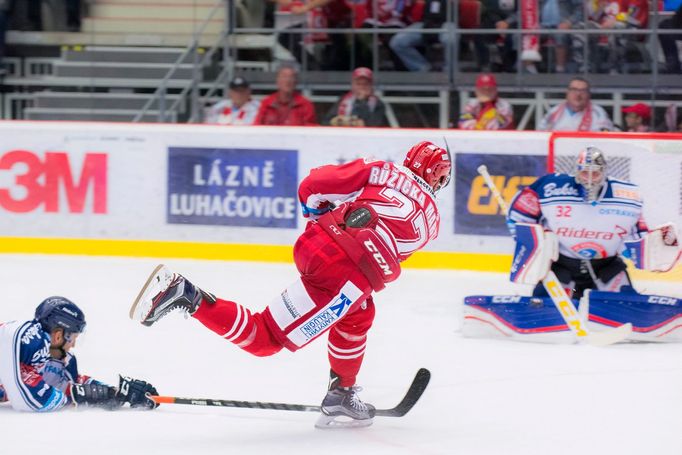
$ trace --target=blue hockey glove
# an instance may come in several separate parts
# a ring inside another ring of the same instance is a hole
[[[118,389],[117,398],[121,403],[129,403],[132,408],[138,408],[155,409],[159,405],[150,398],[151,395],[158,395],[158,393],[154,386],[144,381],[135,379],[128,377],[119,376],[120,380]]]

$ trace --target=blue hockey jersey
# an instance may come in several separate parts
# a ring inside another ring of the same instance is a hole
[[[25,411],[51,411],[59,409],[72,401],[64,390],[69,383],[87,383],[94,382],[90,377],[79,375],[76,358],[69,352],[63,360],[64,368],[55,368],[50,362],[50,336],[37,321],[0,323],[0,402],[9,401],[13,409]],[[51,372],[46,370],[52,368]]]
[[[559,253],[570,258],[581,259],[597,259],[614,256],[623,251],[623,241],[640,238],[648,229],[642,217],[642,202],[639,187],[634,184],[610,178],[607,178],[596,201],[588,201],[584,187],[576,182],[573,176],[566,174],[548,174],[540,178],[517,194],[512,201],[507,217],[507,222],[513,236],[515,231],[514,225],[518,222],[541,224],[556,234],[559,242]]]

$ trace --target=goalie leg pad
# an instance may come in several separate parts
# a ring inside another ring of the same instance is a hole
[[[671,297],[656,295],[633,294],[593,291],[589,293],[590,322],[608,326],[617,326],[630,321],[633,326],[633,332],[629,339],[640,341],[671,342],[682,342],[682,299]]]
[[[463,332],[464,336],[473,337],[500,338],[527,341],[553,343],[573,343],[575,339],[550,297],[529,297],[514,295],[498,295],[496,296],[469,296],[465,298]]]
[[[542,280],[550,269],[553,262],[558,259],[558,242],[555,234],[551,232],[545,232],[542,226],[537,224],[517,223],[515,228],[516,230],[516,246],[511,270],[510,279],[513,282],[525,284],[535,284]]]

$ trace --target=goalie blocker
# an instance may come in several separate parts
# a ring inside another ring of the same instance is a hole
[[[573,343],[574,337],[549,297],[532,297],[513,295],[499,295],[497,296],[469,296],[465,298],[463,334],[469,337],[499,338],[526,341],[554,343]],[[628,322],[632,322],[633,330],[627,340],[655,342],[682,342],[682,299],[657,295],[588,291],[579,302],[575,302],[582,316],[589,315],[589,328],[598,331],[607,327],[616,327]]]

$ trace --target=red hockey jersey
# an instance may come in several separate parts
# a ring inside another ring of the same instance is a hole
[[[304,216],[315,218],[329,209],[330,203],[336,205],[350,201],[360,201],[369,204],[376,212],[379,218],[375,230],[398,261],[402,261],[437,237],[439,229],[440,218],[433,191],[423,180],[416,176],[407,168],[385,161],[366,159],[358,159],[342,165],[327,165],[316,168],[300,183],[298,195],[303,208]]]

